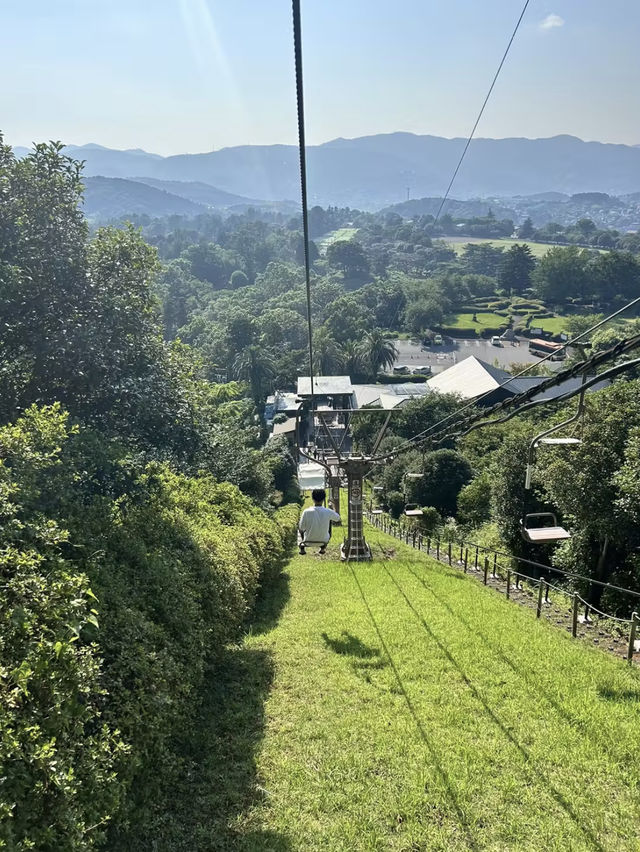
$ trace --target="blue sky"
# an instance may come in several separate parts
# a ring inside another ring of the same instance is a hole
[[[118,148],[139,147],[162,154],[205,151],[238,144],[294,143],[296,139],[290,0],[31,0],[27,3],[3,1],[0,45],[6,81],[0,96],[0,127],[11,144],[26,145],[49,137],[76,144],[95,142]],[[308,142],[399,130],[450,136],[467,136],[521,7],[519,0],[302,0]],[[627,0],[533,0],[476,135],[541,137],[564,133],[601,141],[640,144],[640,62],[637,44],[640,33],[640,4]]]

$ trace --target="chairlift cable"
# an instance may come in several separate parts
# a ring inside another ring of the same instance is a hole
[[[519,372],[505,380],[495,388],[488,391],[475,398],[428,428],[418,433],[396,448],[385,455],[373,460],[381,461],[406,451],[419,444],[419,438],[428,437],[437,428],[444,425],[468,410],[476,407],[479,402],[528,372],[551,359],[555,352],[551,352],[537,362],[529,365]],[[640,296],[628,303],[562,345],[561,349],[564,350],[580,341],[623,313],[640,303]],[[565,371],[556,375],[564,375]],[[585,364],[590,365],[590,360]]]
[[[471,416],[453,425],[459,428],[468,427],[491,414],[515,407],[515,413],[521,413],[525,403],[529,403],[531,398],[580,374],[588,368],[596,367],[640,345],[640,334],[620,342],[614,347],[592,358],[583,364],[578,364],[534,387],[511,398],[498,403],[486,410]],[[615,366],[593,378],[579,387],[562,395],[556,399],[539,399],[535,404],[546,405],[568,400],[579,393],[584,389],[640,365],[640,359],[636,359]],[[448,429],[444,429],[434,435],[430,435],[420,441],[439,439],[439,443],[448,438],[459,438],[467,431],[451,433]],[[483,425],[494,425],[491,421]],[[530,404],[525,409],[535,406]]]
[[[315,398],[312,329],[312,313],[310,269],[309,231],[307,196],[307,178],[303,83],[301,23],[300,0],[292,0],[292,8],[297,109],[298,141],[300,168],[300,179],[302,210],[304,258],[307,314],[307,323],[310,381],[311,411],[312,430],[315,426]]]
[[[520,26],[530,2],[530,0],[525,0],[525,2],[497,69],[474,124],[452,176],[441,202],[432,226],[433,228],[438,221],[453,185],[467,153],[469,147],[492,93]]]

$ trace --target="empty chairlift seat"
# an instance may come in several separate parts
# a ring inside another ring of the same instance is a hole
[[[581,445],[582,443],[581,439],[570,437],[558,437],[554,438],[550,437],[551,438],[541,438],[536,444],[536,446],[541,445],[570,446]]]
[[[550,512],[527,514],[521,521],[521,533],[525,541],[536,544],[548,544],[564,540],[571,538],[570,533],[558,524],[555,514]]]
[[[405,506],[404,515],[410,517],[422,517],[423,515],[422,509],[416,503],[410,503]]]

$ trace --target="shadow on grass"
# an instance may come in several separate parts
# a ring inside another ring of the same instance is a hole
[[[410,567],[409,572],[440,604],[451,616],[455,618],[471,633],[476,634],[484,644],[489,649],[519,677],[526,683],[528,687],[551,706],[557,714],[582,735],[588,737],[595,747],[602,749],[601,742],[584,720],[571,713],[547,690],[540,684],[535,674],[516,662],[502,649],[498,643],[485,634],[476,623],[472,624],[458,611],[453,609],[444,598],[435,591],[432,586]],[[629,701],[640,701],[640,691],[628,690],[622,690],[610,685],[597,687],[601,698],[608,700]],[[453,574],[450,576],[465,576]]]
[[[271,653],[267,650],[241,646],[226,649],[206,673],[200,695],[193,698],[197,708],[192,719],[185,719],[183,733],[167,757],[166,768],[157,797],[125,835],[113,839],[108,848],[114,852],[232,852],[289,852],[291,845],[285,836],[262,828],[252,813],[268,795],[257,776],[256,755],[264,736],[265,718],[264,705],[273,681],[274,665]],[[257,599],[252,633],[263,633],[273,627],[289,597],[289,577],[281,574]]]
[[[534,773],[526,767],[532,767],[536,765],[532,759],[529,751],[518,739],[510,728],[502,720],[470,678],[461,664],[454,656],[444,641],[436,635],[424,618],[414,606],[397,580],[391,573],[385,563],[384,568],[388,576],[426,633],[457,672],[474,697],[483,708],[487,716],[521,755],[524,761],[523,771],[530,779]],[[582,820],[572,805],[560,790],[552,783],[543,769],[538,764],[537,769],[537,778],[542,781],[550,794],[588,840],[594,849],[604,852],[603,846],[589,826]],[[416,575],[409,568],[411,574]]]
[[[352,565],[350,565],[352,576],[358,589],[359,593],[395,678],[396,682],[396,694],[402,696],[408,711],[414,722],[419,735],[430,754],[434,765],[440,777],[450,803],[456,814],[467,842],[467,848],[475,852],[480,848],[472,832],[471,826],[461,806],[460,801],[453,782],[444,765],[439,751],[434,740],[429,734],[426,727],[422,722],[404,685],[400,673],[385,641],[377,621],[365,596],[362,586]]]
[[[640,690],[628,689],[620,689],[608,686],[600,686],[597,691],[600,697],[608,701],[625,702],[631,702],[633,703],[640,702]]]
[[[380,652],[378,648],[371,647],[362,642],[358,637],[354,636],[347,631],[343,631],[340,639],[331,639],[326,632],[321,633],[323,640],[328,647],[336,653],[342,655],[354,656],[363,659],[368,659],[379,656]]]
[[[386,664],[380,653],[380,649],[366,645],[358,637],[354,636],[347,631],[342,631],[341,638],[332,639],[324,631],[321,635],[327,647],[339,655],[353,658],[351,664],[354,671],[359,674],[363,674],[367,682],[371,682],[368,672],[385,668]]]

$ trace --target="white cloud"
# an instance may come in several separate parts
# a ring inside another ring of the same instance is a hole
[[[565,22],[563,18],[556,14],[549,14],[540,24],[540,29],[544,30],[548,30],[564,26]]]

